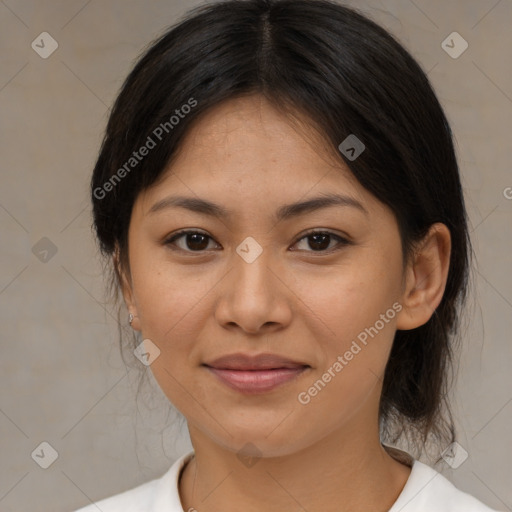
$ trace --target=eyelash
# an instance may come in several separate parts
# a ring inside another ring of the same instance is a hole
[[[323,230],[312,230],[307,232],[297,239],[293,245],[295,245],[302,240],[311,236],[319,234],[330,236],[338,241],[338,245],[330,249],[319,251],[304,251],[319,254],[330,254],[342,249],[345,246],[351,245],[352,242],[332,232]],[[163,244],[174,250],[194,254],[201,254],[207,252],[207,250],[195,251],[187,250],[174,246],[173,247],[174,242],[185,235],[192,234],[197,234],[205,236],[213,240],[207,233],[196,230],[181,230],[165,240]]]

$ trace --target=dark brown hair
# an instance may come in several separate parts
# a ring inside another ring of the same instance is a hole
[[[359,183],[393,211],[399,227],[405,263],[433,223],[442,222],[451,230],[452,246],[449,273],[443,299],[427,323],[409,331],[397,331],[386,369],[380,405],[381,434],[384,442],[395,443],[401,439],[413,442],[412,448],[424,449],[430,434],[441,450],[456,438],[447,396],[461,309],[466,298],[471,250],[462,188],[449,123],[423,69],[401,44],[383,28],[358,11],[327,0],[229,0],[195,8],[177,25],[168,30],[146,50],[126,79],[112,109],[91,182],[94,227],[103,256],[109,263],[118,247],[121,267],[129,272],[127,238],[133,204],[139,193],[158,181],[179,149],[183,137],[204,113],[222,102],[242,95],[261,94],[283,111],[299,114],[318,129],[337,157],[348,166]],[[350,161],[337,148],[349,134],[355,134],[367,148],[356,160]],[[134,152],[148,143],[160,126],[162,138],[141,160],[131,161]],[[119,267],[110,267],[113,287],[119,287]]]

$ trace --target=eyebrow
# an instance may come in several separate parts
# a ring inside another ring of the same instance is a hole
[[[366,215],[370,215],[362,204],[352,197],[339,194],[328,193],[300,202],[284,205],[279,208],[274,215],[275,221],[279,222],[297,216],[324,208],[333,206],[344,207],[352,207],[358,209]],[[226,219],[231,217],[232,213],[222,206],[207,200],[199,198],[182,196],[169,196],[155,203],[148,212],[148,214],[153,214],[169,208],[180,207],[194,212],[213,217]]]

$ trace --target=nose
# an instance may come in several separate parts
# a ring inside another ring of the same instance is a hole
[[[276,264],[272,262],[270,251],[263,250],[255,260],[246,259],[235,252],[232,258],[232,267],[218,288],[219,297],[216,308],[215,315],[218,323],[225,328],[234,329],[239,328],[249,334],[267,333],[283,328],[290,323],[292,315],[291,301],[294,294],[286,285]]]

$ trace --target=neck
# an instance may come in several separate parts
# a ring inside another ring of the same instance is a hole
[[[181,501],[185,511],[191,510],[215,512],[227,512],[242,510],[249,512],[264,510],[270,512],[303,508],[310,511],[321,510],[325,512],[345,512],[357,510],[388,511],[399,496],[409,476],[411,468],[393,458],[381,444],[377,429],[359,425],[350,429],[346,427],[333,432],[315,444],[289,454],[275,457],[263,457],[242,463],[235,451],[224,448],[199,431],[190,429],[195,455],[183,470],[179,485]]]

